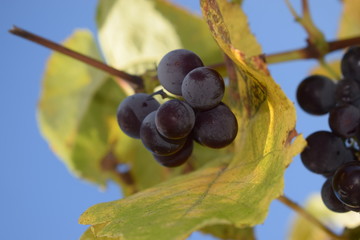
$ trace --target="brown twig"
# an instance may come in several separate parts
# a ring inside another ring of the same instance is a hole
[[[312,215],[303,208],[293,201],[287,197],[283,195],[277,198],[279,201],[293,210],[303,217],[316,226],[321,229],[331,237],[331,239],[338,240],[344,240],[344,238],[343,237],[336,234],[328,228],[325,225]]]
[[[135,88],[139,89],[143,89],[143,82],[141,77],[134,75],[129,74],[123,71],[118,70],[102,62],[90,57],[70,49],[54,42],[15,26],[8,31],[15,35],[31,41],[63,54],[78,60],[99,69],[124,80],[132,84]]]
[[[303,59],[318,59],[320,54],[316,51],[314,51],[314,47],[310,45],[306,46],[308,47],[277,53],[273,54],[265,55],[266,62],[270,64],[275,63],[277,63],[287,61]],[[360,44],[360,36],[356,37],[346,39],[331,41],[328,42],[328,53],[342,49],[351,46]]]

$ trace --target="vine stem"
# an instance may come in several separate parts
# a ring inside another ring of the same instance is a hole
[[[299,205],[284,195],[281,196],[276,199],[278,200],[282,203],[290,208],[306,219],[311,223],[315,225],[319,228],[321,229],[331,237],[331,239],[338,240],[344,240],[344,238],[343,237],[338,235],[325,226],[325,225],[312,215]]]
[[[319,54],[310,43],[308,43],[308,46],[303,48],[273,54],[265,55],[266,62],[270,64],[275,63],[277,63],[287,61],[303,59],[317,59],[321,56]],[[360,36],[359,36],[351,38],[338,40],[328,42],[328,53],[345,48],[351,46],[360,44]]]
[[[52,41],[40,36],[20,28],[16,26],[12,26],[14,27],[8,31],[15,35],[31,41],[38,44],[78,60],[94,67],[108,73],[125,81],[133,85],[137,89],[143,89],[143,81],[141,77],[124,72],[114,68],[102,62],[90,57],[70,49],[62,45],[56,43]]]
[[[259,56],[264,59],[267,64],[272,64],[290,61],[305,59],[320,59],[320,54],[314,47],[310,42],[307,47],[301,48],[296,49],[282,52],[270,54],[263,54]],[[328,46],[328,53],[346,48],[352,46],[356,45],[360,45],[360,36],[350,38],[332,41],[327,42]],[[208,66],[220,71],[223,71],[226,67],[224,62]]]

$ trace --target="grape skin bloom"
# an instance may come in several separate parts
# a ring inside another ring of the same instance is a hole
[[[182,84],[182,93],[184,98],[187,103],[195,109],[200,110],[207,110],[217,106],[221,101],[224,95],[225,87],[224,81],[221,76],[218,72],[210,68],[206,67],[200,67],[193,70],[186,75]]]

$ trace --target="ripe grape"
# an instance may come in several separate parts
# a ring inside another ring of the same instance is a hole
[[[216,107],[212,109],[206,111],[196,112],[196,118],[195,125],[193,131],[193,136],[196,141],[203,145],[207,146],[211,148],[221,148],[226,146],[230,144],[235,138],[237,134],[238,127],[237,120],[235,116],[232,112],[225,104],[221,103]]]
[[[315,115],[322,115],[328,113],[335,105],[335,94],[336,86],[334,82],[330,79],[324,76],[320,75],[313,75],[306,78],[302,81],[298,87],[297,92],[297,100],[301,108],[308,113]]]
[[[333,174],[340,165],[348,161],[353,160],[353,156],[351,151],[346,148],[341,138],[335,135],[330,132],[324,131],[319,131],[312,134],[306,138],[308,144],[303,151],[300,156],[303,163],[306,168],[311,171],[315,173],[322,174],[326,176]]]
[[[155,125],[155,121],[156,111],[154,111],[147,116],[143,121],[141,125],[140,132],[140,138],[144,146],[150,151],[155,154],[164,156],[173,154],[174,153],[181,149],[184,144],[186,139],[171,140],[164,137],[158,132]]]
[[[198,67],[203,66],[201,59],[194,53],[188,50],[182,49],[178,49],[172,51],[168,53],[163,57],[158,65],[157,74],[158,72],[158,78],[162,86],[168,91],[176,95],[181,95],[181,87],[184,77],[192,70]]]
[[[154,154],[153,155],[156,161],[160,163],[162,165],[166,167],[175,167],[179,166],[183,164],[188,160],[192,153],[193,149],[193,142],[191,138],[189,138],[181,149],[175,153],[168,156],[161,156]]]
[[[355,47],[350,47],[344,55],[341,61],[341,70],[344,77],[356,81],[360,82],[360,47],[358,46],[353,46]]]
[[[355,81],[347,79],[343,79],[337,83],[335,96],[336,94],[336,100],[337,104],[341,105],[346,104],[351,104],[353,103],[360,98],[360,90],[359,83]]]
[[[340,167],[335,173],[333,177],[332,185],[335,193],[339,200],[343,202],[344,204],[350,206],[348,207],[359,209],[360,207],[360,162],[356,161],[352,161],[345,164]]]
[[[193,70],[186,75],[182,84],[182,94],[185,100],[194,108],[198,110],[207,110],[212,108],[218,105],[221,101],[223,97],[225,88],[224,81],[221,76],[218,72],[210,68],[206,67],[200,67]]]
[[[330,127],[334,134],[335,134],[341,137],[347,138],[355,136],[357,132],[360,122],[360,110],[356,107],[352,105],[348,104],[345,105],[336,107],[332,109],[329,115],[329,123]]]
[[[147,94],[143,93],[139,93],[129,96],[122,101],[117,110],[117,119],[120,129],[126,134],[131,137],[136,138],[140,138],[140,127],[143,120],[149,113],[155,111],[160,105],[154,98]]]
[[[160,134],[167,138],[172,139],[178,139],[186,137],[192,130],[195,123],[195,114],[193,109],[185,102],[177,99],[173,99],[168,101],[161,105],[156,114],[155,121],[156,127]]]
[[[334,192],[332,187],[332,183],[331,178],[330,178],[326,180],[322,187],[321,192],[321,197],[323,201],[323,202],[327,208],[335,212],[341,213],[348,212],[349,210],[337,197]]]

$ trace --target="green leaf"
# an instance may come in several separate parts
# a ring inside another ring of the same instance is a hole
[[[355,231],[350,231],[360,225],[360,218],[359,214],[354,212],[342,213],[336,213],[327,209],[327,208],[323,203],[320,194],[315,194],[310,196],[306,203],[304,209],[315,217],[319,219],[325,225],[331,229],[341,229],[347,226],[348,230],[347,231],[349,235],[357,233]],[[291,240],[326,240],[330,237],[321,229],[307,220],[302,217],[297,215],[293,222],[290,230],[288,239]]]
[[[116,125],[114,116],[116,112],[116,108],[120,101],[125,95],[115,83],[115,82],[102,72],[76,60],[55,52],[51,56],[48,62],[43,81],[43,85],[38,107],[38,119],[41,131],[52,149],[76,175],[90,181],[104,186],[108,178],[111,178],[112,173],[103,168],[103,160],[111,149],[110,143],[120,136],[111,134]],[[83,30],[78,30],[69,38],[64,43],[65,46],[97,59],[100,58],[94,41],[90,32]]]
[[[340,21],[340,23],[338,35],[340,38],[346,38],[355,37],[360,35],[360,1],[348,0],[343,0],[343,9]]]
[[[93,227],[94,226],[89,227],[83,234],[80,238],[79,240],[122,240],[122,238],[120,237],[113,238],[109,237],[98,237],[96,236],[98,231],[104,226],[101,225],[100,225]]]
[[[301,151],[305,144],[305,140],[294,131],[296,117],[293,104],[285,95],[269,74],[265,65],[259,57],[245,58],[245,54],[234,46],[244,47],[249,39],[253,39],[246,24],[248,20],[238,7],[235,13],[231,8],[232,4],[225,0],[219,1],[201,1],[204,15],[216,41],[229,58],[229,70],[232,72],[228,89],[228,103],[237,117],[239,125],[238,135],[233,144],[223,150],[223,154],[214,156],[212,160],[195,171],[172,179],[121,200],[98,204],[88,209],[80,218],[80,223],[103,227],[97,232],[97,236],[120,237],[133,240],[148,239],[166,240],[173,239],[183,239],[192,232],[207,226],[219,224],[232,225],[239,228],[259,224],[265,220],[270,203],[276,198],[282,194],[284,182],[283,175],[286,168],[290,163],[293,157]],[[231,25],[233,19],[237,19],[239,29]],[[238,39],[237,34],[242,35],[242,41],[234,43]]]
[[[97,16],[98,28],[100,45],[106,59],[109,64],[120,69],[139,74],[143,74],[147,69],[154,69],[159,60],[169,51],[179,48],[184,48],[195,51],[204,60],[205,64],[211,64],[221,62],[222,56],[209,31],[204,21],[199,17],[165,0],[135,0],[131,1],[121,0],[114,0],[112,1],[99,1]]]
[[[252,228],[237,228],[237,227],[233,225],[224,224],[220,224],[218,225],[208,226],[200,230],[204,233],[207,233],[212,235],[220,239],[233,240],[255,240],[256,238],[255,239],[254,229]]]

